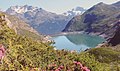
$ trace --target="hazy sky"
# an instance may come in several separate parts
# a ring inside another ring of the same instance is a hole
[[[119,1],[120,1],[120,0],[0,0],[0,8],[4,10],[5,10],[11,6],[18,5],[27,5],[25,4],[30,5],[40,7],[48,11],[58,13],[62,13],[68,11],[66,10],[71,10],[73,8],[78,6],[86,8],[86,9],[100,2],[103,2],[109,4]]]

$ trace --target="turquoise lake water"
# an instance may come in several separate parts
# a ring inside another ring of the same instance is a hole
[[[70,50],[83,51],[89,48],[93,48],[99,44],[105,41],[105,39],[98,36],[93,36],[85,34],[69,34],[71,35],[59,36],[54,37],[51,39],[55,41],[55,44],[52,45],[55,46],[56,49],[60,50],[65,49],[66,50]]]

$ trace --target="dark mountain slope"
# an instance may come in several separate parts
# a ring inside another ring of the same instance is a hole
[[[120,17],[120,10],[117,6],[104,4],[105,3],[100,3],[96,5],[87,10],[83,15],[75,17],[70,21],[69,22],[66,27],[63,31],[64,32],[69,32],[80,31],[84,31],[88,33],[96,33],[107,34],[111,32],[112,31],[108,31],[108,29],[112,28],[113,26],[120,18],[119,15]]]
[[[109,45],[115,46],[119,44],[120,44],[120,21],[118,21],[115,26],[116,28],[114,33],[113,31],[114,34],[110,37],[109,38],[107,41]]]
[[[118,3],[111,4],[113,5],[120,8],[120,1],[116,2]]]

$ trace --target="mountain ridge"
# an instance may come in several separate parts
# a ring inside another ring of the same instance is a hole
[[[14,15],[20,18],[25,21],[32,27],[40,33],[43,34],[52,34],[58,32],[56,33],[60,32],[61,32],[61,31],[67,23],[68,20],[66,16],[60,15],[54,14],[56,13],[49,12],[41,8],[30,6],[27,5],[23,6],[13,6],[12,8],[10,7],[7,11],[6,9],[6,13]],[[21,11],[22,8],[27,11],[23,11],[22,13],[19,13],[19,9]],[[17,10],[18,13],[16,13]]]
[[[7,13],[13,15],[14,15],[20,18],[26,22],[32,27],[40,33],[43,34],[48,35],[60,33],[65,27],[70,19],[74,16],[76,15],[68,16],[66,16],[62,14],[58,14],[50,12],[47,11],[41,8],[31,6],[25,5],[23,6],[13,6],[7,9],[6,12]]]
[[[97,33],[101,34],[99,33],[106,34],[106,36],[109,32],[109,35],[111,31],[114,31],[112,30],[107,31],[108,29],[112,27],[112,25],[116,23],[119,19],[120,17],[119,18],[120,13],[120,9],[118,7],[111,4],[112,5],[105,4],[101,2],[102,3],[97,3],[99,4],[95,5],[89,9],[80,16],[77,16],[75,17],[71,20],[69,22],[66,27],[63,31],[64,32],[70,32],[79,31],[83,31],[89,33],[95,33],[99,34]]]

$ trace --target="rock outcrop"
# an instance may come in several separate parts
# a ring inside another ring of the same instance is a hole
[[[120,19],[115,25],[116,29],[112,37],[107,40],[107,43],[110,45],[115,46],[119,44],[120,44]]]

